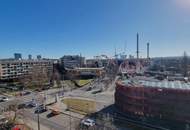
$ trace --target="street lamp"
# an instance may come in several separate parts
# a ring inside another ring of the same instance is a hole
[[[71,130],[71,124],[72,126],[71,121],[71,114],[70,107],[70,103],[68,99],[68,105],[69,115],[69,119],[70,123],[69,121],[70,124],[70,128],[69,129]],[[71,100],[71,99],[70,98],[70,100]]]
[[[38,130],[40,130],[40,125],[39,112],[39,108],[38,110],[37,116],[38,120]]]

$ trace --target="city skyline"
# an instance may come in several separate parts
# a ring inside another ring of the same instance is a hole
[[[126,55],[130,54],[136,56],[136,33],[138,32],[140,37],[139,46],[140,52],[140,56],[146,57],[146,45],[148,41],[150,44],[150,57],[175,56],[182,56],[185,50],[188,54],[190,51],[190,36],[189,28],[190,18],[190,2],[187,0],[167,0],[169,1],[162,0],[156,1],[148,0],[144,1],[132,0],[121,0],[117,1],[111,0],[101,0],[91,1],[85,0],[79,1],[75,0],[67,1],[54,1],[46,0],[36,1],[38,0],[28,1],[21,0],[19,1],[0,1],[0,15],[1,19],[0,24],[0,46],[1,44],[0,58],[9,58],[13,57],[13,53],[22,53],[23,57],[27,58],[28,54],[32,54],[34,58],[39,54],[47,58],[58,58],[68,54],[81,54],[87,58],[91,58],[96,55],[105,54],[109,56],[113,56],[116,48],[117,52],[122,52],[126,49]]]
[[[190,0],[2,0],[0,3],[0,130],[30,130],[105,130],[169,130],[190,130],[190,25]]]

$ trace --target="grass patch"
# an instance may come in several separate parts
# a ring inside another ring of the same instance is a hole
[[[63,98],[64,105],[65,103],[68,107],[68,109],[74,112],[76,112],[82,114],[87,114],[92,113],[96,111],[96,102],[92,100],[83,99],[73,98],[65,98],[64,100]]]
[[[80,87],[81,87],[88,84],[92,82],[93,79],[89,79],[85,80],[75,80],[76,84]]]

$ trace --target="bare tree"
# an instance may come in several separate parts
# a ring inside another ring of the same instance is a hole
[[[27,88],[34,87],[40,89],[46,84],[50,82],[50,74],[47,69],[47,68],[43,66],[34,65],[29,69],[29,73],[24,75],[21,78],[20,76],[20,81],[19,79],[20,83],[25,87],[23,88]]]
[[[40,65],[33,65],[30,69],[28,74],[27,74],[21,78],[21,82],[24,86],[25,87],[34,87],[38,89],[39,90],[41,90],[44,86],[45,85],[48,83],[49,85],[51,77],[51,72],[49,72],[46,66]],[[37,116],[38,118],[38,130],[40,130],[40,122],[39,113],[37,115],[39,116]],[[42,101],[43,103],[46,96],[45,92],[44,95],[44,99]]]
[[[50,74],[51,76],[50,72],[49,74],[47,68],[43,66],[34,66],[32,67],[31,76],[33,86],[37,87],[40,91],[41,90],[45,84],[50,82],[50,76],[51,78]],[[40,122],[39,113],[37,114],[38,120],[38,130],[40,130]]]
[[[32,76],[30,75],[25,75],[27,74],[24,75],[19,78],[19,82],[23,85],[23,89],[27,88],[32,87]]]
[[[55,80],[58,87],[62,87],[61,80],[61,76],[58,70],[59,69],[54,68],[53,76],[52,80],[53,78],[54,82]]]
[[[42,66],[33,66],[32,69],[32,75],[31,73],[33,85],[37,87],[38,88],[42,88],[45,84],[50,82],[50,77],[48,73],[47,68]]]
[[[4,130],[11,129],[14,125],[15,124],[17,123],[17,119],[20,111],[18,109],[18,102],[16,101],[12,102],[10,102],[12,103],[8,105],[6,109],[6,116],[8,120],[9,121],[5,123],[0,125],[0,130]]]
[[[106,68],[106,73],[108,78],[109,77],[112,83],[113,79],[114,80],[117,74],[119,66],[118,65],[117,61],[113,60],[110,60]]]
[[[18,105],[16,101],[12,103],[9,107],[9,111],[12,111],[14,114],[12,120],[13,124],[14,122],[15,124],[17,117],[19,111],[18,110]]]

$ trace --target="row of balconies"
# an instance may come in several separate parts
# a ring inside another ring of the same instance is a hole
[[[2,69],[11,68],[24,67],[30,67],[32,65],[47,66],[50,66],[52,64],[48,63],[49,64],[45,63],[41,63],[35,64],[36,63],[28,64],[30,63],[25,64],[19,63],[21,64],[2,64],[1,63]]]
[[[20,68],[12,69],[14,68],[10,68],[8,69],[2,69],[2,72],[7,72],[14,71],[18,71],[29,70],[31,68]]]
[[[25,69],[29,69],[29,67],[19,67],[15,68],[6,68],[1,70],[6,70],[4,71],[9,70],[16,70]],[[31,67],[30,66],[30,68],[31,68]]]
[[[3,80],[7,79],[11,79],[18,78],[18,76],[2,76],[1,79]]]

